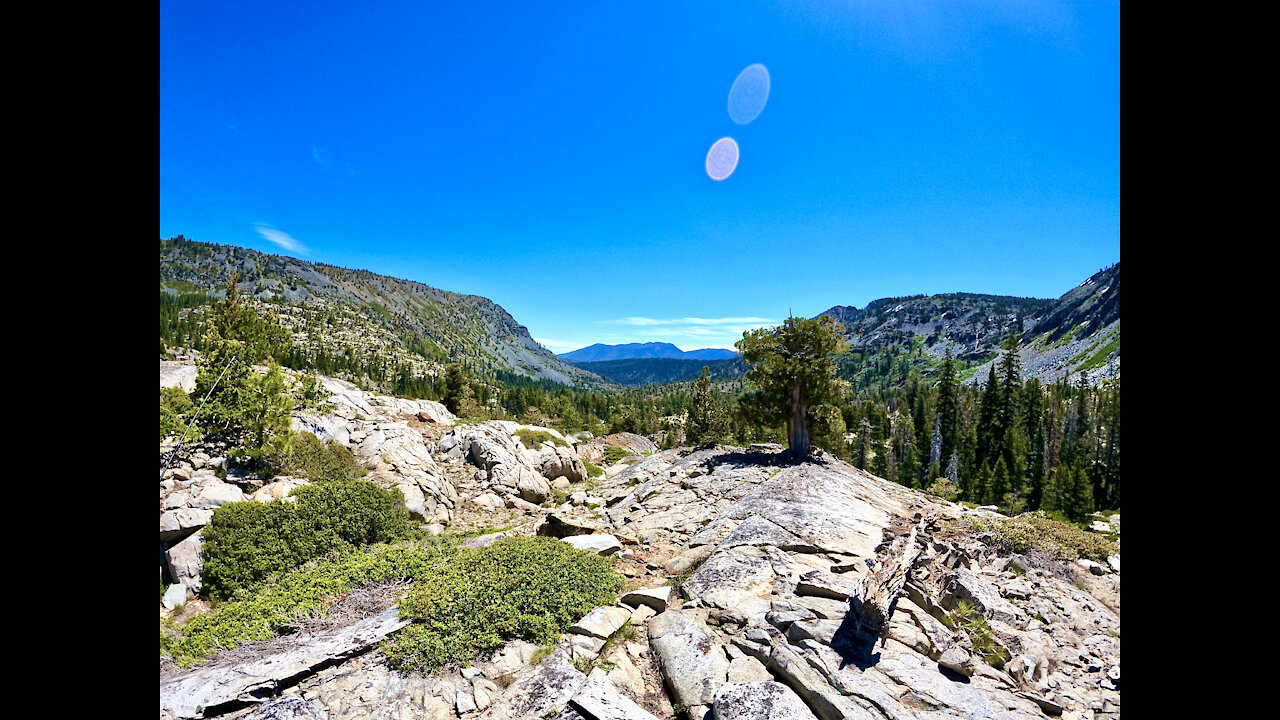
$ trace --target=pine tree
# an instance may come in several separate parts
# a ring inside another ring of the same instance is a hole
[[[272,311],[260,316],[241,299],[238,289],[238,274],[233,273],[226,285],[224,298],[207,324],[203,342],[205,348],[197,362],[196,388],[193,397],[209,397],[199,420],[207,434],[218,435],[237,440],[244,431],[246,417],[261,388],[252,366],[287,356],[292,347],[291,336]]]
[[[687,408],[686,441],[692,445],[701,445],[721,441],[725,432],[724,414],[716,401],[709,377],[709,368],[704,365],[701,377],[693,383],[692,396]]]
[[[990,484],[986,490],[985,504],[1003,506],[1007,495],[1012,491],[1012,487],[1008,469],[1002,456],[996,460],[995,465],[990,475]]]
[[[937,415],[941,437],[941,446],[940,457],[948,458],[957,453],[958,431],[957,386],[955,376],[954,362],[948,345],[938,387]]]
[[[1027,443],[1026,466],[1027,490],[1027,505],[1033,509],[1039,507],[1043,493],[1046,469],[1046,437],[1044,417],[1044,397],[1039,381],[1034,377],[1027,381],[1023,391],[1023,423]]]
[[[1002,413],[1004,406],[1004,401],[1001,395],[1001,387],[996,376],[996,367],[993,362],[990,367],[988,378],[982,394],[976,431],[977,437],[975,464],[979,467],[993,463],[995,458],[1003,454],[1001,446],[1004,434],[1002,426]]]
[[[787,426],[789,450],[794,457],[801,458],[808,455],[810,448],[809,430],[813,408],[826,404],[838,404],[845,384],[835,378],[835,365],[830,356],[847,352],[847,346],[842,337],[843,327],[827,315],[813,320],[790,318],[780,327],[746,332],[737,345],[749,367],[747,377],[758,389],[744,396],[743,401],[764,424],[776,425],[785,422]]]

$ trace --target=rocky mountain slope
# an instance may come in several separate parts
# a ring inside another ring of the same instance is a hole
[[[961,718],[1119,718],[1119,555],[1102,562],[1066,561],[1034,548],[1014,552],[999,539],[1000,515],[955,505],[878,478],[824,455],[796,465],[775,446],[658,449],[639,436],[556,436],[530,449],[515,434],[524,427],[503,420],[461,426],[437,403],[383,397],[325,377],[334,410],[323,415],[295,413],[293,425],[347,445],[380,485],[402,489],[414,516],[440,532],[487,526],[509,529],[466,540],[476,546],[532,533],[561,539],[584,551],[613,555],[629,584],[617,601],[583,616],[548,655],[518,639],[462,668],[448,667],[438,675],[399,674],[389,669],[378,641],[404,626],[394,607],[397,588],[371,590],[335,600],[328,619],[299,620],[296,634],[242,647],[193,670],[160,669],[161,718],[368,718],[632,720],[771,718],[889,720]],[[256,488],[244,478],[219,478],[217,448],[188,449],[161,481],[161,533],[164,569],[181,594],[200,583],[199,531],[212,508],[235,500],[277,498],[298,479],[280,478]],[[608,444],[634,453],[608,467],[603,480],[586,477],[585,462],[603,463]],[[162,385],[185,382],[183,371],[162,365]]]
[[[925,372],[935,369],[949,345],[954,358],[964,364],[966,378],[971,382],[985,379],[987,364],[999,356],[1001,344],[1014,332],[1019,333],[1024,378],[1036,377],[1044,384],[1083,374],[1090,382],[1118,376],[1120,352],[1120,263],[1098,272],[1056,300],[959,293],[879,299],[862,308],[838,305],[822,312],[845,325],[845,336],[854,355],[842,362],[842,376],[849,377],[884,357],[901,357]]]
[[[444,362],[461,362],[473,372],[500,370],[567,384],[601,385],[608,382],[567,364],[532,339],[527,330],[500,306],[483,297],[448,292],[413,281],[267,254],[240,247],[202,243],[179,238],[160,242],[160,286],[162,292],[205,292],[217,297],[233,272],[239,272],[241,293],[260,304],[270,304],[293,334],[296,347],[311,351],[321,347],[331,355],[349,354],[413,367],[416,373],[436,374]]]

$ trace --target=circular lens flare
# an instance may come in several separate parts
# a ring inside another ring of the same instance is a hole
[[[737,144],[731,137],[725,137],[715,142],[708,152],[706,160],[706,171],[713,180],[721,181],[729,177],[735,171],[739,158],[739,149]]]
[[[770,90],[770,76],[764,65],[758,63],[749,66],[742,71],[734,82],[729,93],[728,108],[731,119],[736,123],[745,125],[753,121],[762,111],[767,102]]]

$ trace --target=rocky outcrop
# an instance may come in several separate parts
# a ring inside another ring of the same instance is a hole
[[[160,715],[161,719],[197,718],[204,717],[207,711],[234,702],[258,702],[283,682],[309,671],[316,666],[357,652],[375,643],[409,622],[399,619],[394,608],[334,633],[298,644],[287,652],[237,665],[211,667],[160,682]]]
[[[795,465],[764,447],[658,451],[595,483],[600,508],[567,501],[555,509],[531,508],[534,517],[513,528],[467,540],[468,546],[535,531],[593,551],[612,551],[631,588],[616,604],[595,609],[579,620],[546,660],[532,664],[534,646],[517,640],[468,667],[424,677],[398,677],[373,652],[316,674],[284,694],[300,700],[278,711],[327,713],[328,718],[393,717],[486,720],[551,717],[583,720],[765,717],[878,720],[937,720],[941,718],[1112,718],[1119,713],[1118,558],[1098,575],[1082,567],[1000,554],[966,529],[963,508],[884,481],[828,457]],[[548,448],[524,448],[511,436],[515,424],[483,423],[455,428],[441,439],[435,467],[470,478],[460,506],[480,510],[476,500],[519,502],[522,477],[548,478],[535,465]],[[395,447],[396,432],[389,432],[377,445]]]

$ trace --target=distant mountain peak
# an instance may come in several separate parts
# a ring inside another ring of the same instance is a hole
[[[560,359],[575,362],[596,362],[610,360],[649,358],[695,359],[731,359],[738,355],[733,351],[716,348],[711,348],[683,351],[673,344],[664,342],[650,342],[646,343],[631,343],[608,345],[599,343],[573,351],[557,355]]]

